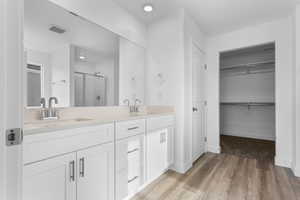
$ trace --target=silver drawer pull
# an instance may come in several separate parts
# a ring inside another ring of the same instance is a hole
[[[139,150],[139,148],[135,148],[137,149],[134,149],[130,151],[128,151],[128,155],[129,154],[133,153]]]
[[[128,131],[138,129],[140,127],[137,126],[135,127],[128,128]]]
[[[84,177],[85,173],[85,169],[83,168],[85,168],[84,163],[84,158],[81,158],[79,161],[79,175],[80,177]]]
[[[129,180],[128,179],[128,183],[130,183],[137,179],[138,177],[139,176],[135,176],[135,177]]]
[[[70,182],[74,182],[75,180],[75,161],[71,161],[69,164],[70,178]]]
[[[160,143],[165,143],[166,141],[166,133],[164,132],[160,134]]]

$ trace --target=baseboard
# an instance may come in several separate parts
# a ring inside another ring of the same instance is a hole
[[[184,163],[183,162],[179,163],[175,163],[170,169],[171,169],[176,172],[182,174],[184,174],[192,167],[193,163],[191,160],[190,162]]]
[[[275,165],[278,166],[282,167],[291,168],[292,164],[291,166],[291,161],[286,159],[281,158],[277,156],[275,156]]]
[[[296,177],[300,177],[300,167],[295,165],[296,164],[293,164],[292,169],[293,173]]]
[[[296,177],[300,177],[300,168],[299,167],[294,169],[293,168],[293,172]]]
[[[240,137],[249,138],[256,139],[267,140],[271,141],[275,141],[275,137],[273,136],[266,136],[251,134],[252,135],[245,133],[241,134],[239,133],[235,133],[227,131],[222,131],[221,135],[233,136]]]
[[[207,148],[207,152],[209,152],[219,154],[221,151],[220,146],[208,145],[207,144],[206,150]]]

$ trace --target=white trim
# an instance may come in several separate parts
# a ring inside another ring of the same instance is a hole
[[[173,169],[171,170],[178,172],[176,173],[184,174],[191,168],[192,164],[192,162],[185,163],[182,161],[180,162],[175,162],[170,169]]]
[[[266,136],[254,133],[252,134],[250,134],[246,132],[241,132],[237,133],[228,131],[221,131],[221,135],[231,136],[240,137],[248,138],[257,139],[272,141],[276,142],[275,135],[273,136]]]
[[[23,124],[23,60],[23,10],[24,12],[23,0],[2,0],[0,4],[1,21],[0,26],[0,40],[1,48],[0,46],[1,70],[0,91],[2,97],[0,101],[0,111],[1,115],[0,124],[0,167],[1,171],[0,174],[0,198],[7,200],[22,200],[22,145],[7,147],[5,144],[5,134],[6,129],[15,128],[22,128]]]
[[[295,166],[295,167],[292,168],[292,170],[294,174],[296,177],[300,177],[300,167]]]
[[[275,156],[275,165],[277,166],[291,168],[291,161],[278,156]]]
[[[0,199],[6,199],[6,195],[5,170],[5,166],[1,164],[5,162],[6,158],[6,153],[5,148],[2,144],[4,144],[5,140],[4,134],[5,126],[5,116],[4,112],[6,101],[5,103],[5,98],[0,98],[0,194]],[[5,8],[4,1],[0,1],[0,73],[0,88],[1,96],[2,96],[5,90],[5,77],[4,56],[4,28],[3,23],[4,25],[4,10]]]
[[[208,145],[207,146],[207,152],[209,152],[218,154],[221,152],[220,148],[221,150],[220,146]]]

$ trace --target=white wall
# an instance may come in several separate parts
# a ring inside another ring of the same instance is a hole
[[[47,100],[51,95],[51,55],[48,53],[38,51],[30,49],[27,49],[26,52],[27,64],[31,64],[38,65],[42,66],[42,78],[43,82],[42,85],[43,91],[42,96],[46,98]]]
[[[169,105],[175,107],[176,117],[175,142],[175,170],[184,172],[184,95],[184,57],[183,13],[181,12],[162,19],[148,26],[148,32],[147,66],[146,69],[147,81],[146,86],[147,96],[146,94],[147,105]]]
[[[95,23],[102,26],[107,29],[121,36],[139,44],[139,45],[146,46],[146,26],[126,10],[121,7],[116,3],[110,0],[88,0],[90,1],[82,0],[49,0],[51,1]]]
[[[184,85],[184,94],[185,98],[184,109],[184,135],[185,133],[184,140],[184,159],[185,171],[191,167],[192,167],[193,157],[192,124],[192,120],[193,115],[192,110],[193,105],[192,92],[192,76],[193,78],[192,69],[192,64],[193,46],[197,46],[201,50],[203,54],[203,58],[205,58],[206,42],[206,37],[200,29],[198,25],[194,19],[185,11],[184,14]],[[201,63],[205,63],[204,59]],[[206,91],[201,91],[204,92]]]
[[[51,52],[52,77],[51,82],[52,82],[51,87],[52,88],[51,92],[52,96],[57,97],[58,99],[58,105],[56,106],[63,107],[69,107],[71,104],[70,98],[71,88],[70,90],[71,75],[70,71],[71,67],[71,49],[70,45],[64,45],[56,50],[56,51]]]
[[[208,113],[208,133],[207,137],[208,141],[208,150],[214,152],[220,152],[219,135],[220,131],[219,120],[219,52],[256,45],[276,41],[276,126],[276,164],[282,166],[291,167],[292,155],[292,149],[293,119],[293,83],[292,79],[293,75],[292,54],[292,18],[290,17],[268,23],[249,27],[243,29],[209,38],[208,43],[208,79],[207,83]]]
[[[300,133],[299,135],[300,129],[300,77],[300,55],[299,57],[300,51],[300,6],[299,4],[296,8],[294,15],[294,40],[295,44],[294,49],[295,50],[294,54],[295,74],[294,78],[295,82],[295,127],[293,139],[293,145],[294,149],[293,154],[293,170],[295,174],[296,175],[300,177]]]
[[[192,84],[191,71],[192,67],[191,64],[192,42],[198,44],[200,48],[205,48],[205,39],[194,20],[182,10],[178,10],[172,14],[161,19],[149,25],[148,30],[148,38],[147,61],[146,73],[147,77],[146,89],[147,93],[146,95],[147,105],[170,105],[175,107],[176,115],[175,146],[175,164],[174,169],[182,173],[186,172],[192,165],[191,126],[191,106],[192,100],[191,95]]]
[[[145,61],[146,63],[145,56],[146,52],[144,48],[126,39],[120,37],[119,46],[119,101],[119,105],[124,105],[123,101],[126,99],[129,99],[131,104],[134,104],[136,98],[142,101],[142,104],[145,104]]]

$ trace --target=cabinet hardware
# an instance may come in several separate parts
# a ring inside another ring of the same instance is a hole
[[[197,112],[199,110],[195,107],[193,107],[192,110],[193,112]]]
[[[71,161],[69,164],[70,176],[70,182],[74,182],[75,180],[75,161]]]
[[[138,177],[139,176],[135,176],[135,177],[129,180],[128,179],[128,183],[130,183],[137,179]]]
[[[133,153],[139,150],[137,147],[136,149],[134,149],[130,151],[128,151],[128,155],[129,154]]]
[[[135,127],[128,128],[128,131],[138,129],[140,127],[137,126]]]
[[[20,128],[13,128],[15,129],[10,129],[6,130],[6,145],[8,146],[12,146],[22,144],[23,140],[23,130]]]
[[[166,142],[166,133],[164,132],[160,134],[160,143],[162,143]]]
[[[84,167],[85,169],[84,158],[81,158],[79,161],[79,173],[80,177],[84,177],[85,173],[85,171]]]

